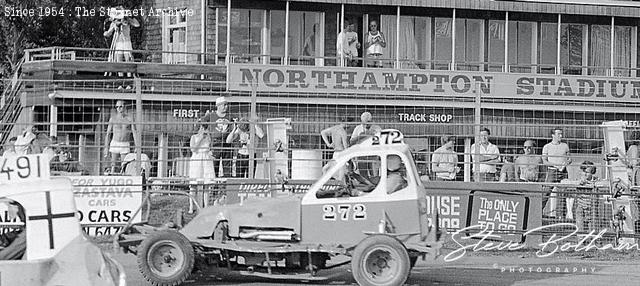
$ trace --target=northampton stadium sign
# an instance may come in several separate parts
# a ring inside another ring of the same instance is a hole
[[[276,92],[350,94],[372,94],[428,96],[463,96],[474,97],[477,91],[484,97],[530,99],[580,100],[585,101],[617,101],[621,102],[640,101],[640,78],[633,78],[532,74],[516,74],[484,72],[443,71],[419,70],[371,69],[340,67],[293,66],[260,65],[252,64],[232,64],[229,68],[228,87],[229,91],[251,91],[251,82],[257,82],[257,92]]]

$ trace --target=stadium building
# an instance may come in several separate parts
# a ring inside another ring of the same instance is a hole
[[[76,149],[77,157],[95,173],[105,166],[99,164],[107,124],[116,99],[127,100],[130,114],[143,124],[143,149],[157,164],[156,176],[168,176],[176,158],[188,156],[185,144],[194,132],[196,119],[213,109],[219,95],[228,96],[232,118],[250,118],[253,112],[261,123],[276,118],[291,118],[287,148],[291,150],[327,151],[320,137],[320,130],[349,118],[358,121],[362,111],[372,112],[374,122],[384,127],[402,130],[409,143],[425,154],[437,149],[442,134],[457,135],[457,152],[468,152],[478,126],[491,128],[492,141],[502,149],[516,148],[526,139],[535,140],[540,147],[549,140],[551,127],[562,126],[572,151],[581,154],[601,153],[602,135],[598,125],[604,121],[625,120],[631,125],[639,125],[640,96],[639,47],[640,4],[635,1],[581,1],[397,0],[345,0],[257,1],[253,0],[199,1],[156,0],[148,2],[149,7],[126,7],[132,9],[162,9],[167,12],[135,17],[142,23],[145,50],[133,52],[135,61],[127,63],[107,62],[109,50],[89,47],[51,47],[27,51],[24,62],[2,97],[2,142],[19,132],[24,124],[34,122]],[[361,45],[353,66],[346,66],[336,50],[338,34],[345,22],[353,23]],[[368,67],[374,60],[366,56],[365,39],[373,20],[387,39],[378,67]],[[258,150],[268,150],[273,144],[268,138],[257,143]],[[118,72],[135,74],[136,78],[118,77]]]

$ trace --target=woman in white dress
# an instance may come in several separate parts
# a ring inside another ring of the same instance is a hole
[[[210,150],[211,138],[208,132],[206,124],[201,124],[197,133],[191,136],[190,143],[190,149],[192,153],[189,165],[189,177],[191,181],[192,191],[196,191],[197,186],[200,185],[211,182],[211,180],[216,178],[212,155]],[[196,199],[200,205],[203,205],[207,196],[202,197],[198,195]]]
[[[210,148],[211,138],[207,130],[207,126],[203,124],[200,127],[197,133],[191,136],[190,143],[190,149],[192,153],[189,168],[189,177],[193,179],[212,179],[216,177],[213,163],[213,159],[210,153]]]

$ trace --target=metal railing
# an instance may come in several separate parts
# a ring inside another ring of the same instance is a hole
[[[340,66],[345,65],[343,60],[338,56],[290,56],[286,58],[282,55],[258,54],[244,54],[232,53],[228,55],[224,53],[207,53],[171,51],[130,50],[135,63],[191,64],[196,65],[203,64],[224,66],[227,60],[231,63],[242,63],[288,65],[323,66]],[[373,59],[362,56],[351,58],[357,67],[368,67],[375,61],[379,63],[379,67],[399,69],[450,70],[537,74],[557,74],[558,65],[553,64],[507,64],[496,62],[474,61],[452,62],[448,60],[427,60],[402,58],[398,59],[392,58],[385,58]],[[52,47],[33,49],[26,49],[25,54],[25,62],[32,62],[48,60],[95,61],[105,62],[109,60],[110,49],[100,48],[56,47]],[[626,67],[563,65],[560,67],[560,74],[573,75],[590,75],[614,77],[633,77],[640,76],[639,68]]]

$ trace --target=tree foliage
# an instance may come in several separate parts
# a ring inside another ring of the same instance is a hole
[[[100,7],[111,7],[122,5],[126,8],[139,7],[143,4],[144,0],[125,1],[89,0],[0,0],[0,6],[4,8],[0,12],[0,78],[10,77],[23,55],[25,49],[56,46],[71,47],[100,48],[108,48],[110,41],[103,37],[106,17],[100,17],[99,12],[94,16],[81,17],[76,15],[75,7],[83,7],[99,11]],[[13,7],[17,9],[35,9],[36,15],[32,17],[8,17],[4,15],[6,7]],[[63,7],[64,16],[54,16],[38,17],[39,7],[54,7],[58,10]],[[132,29],[132,40],[134,49],[139,48],[143,40],[141,29]]]

